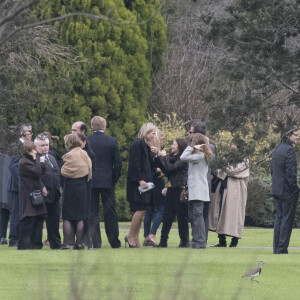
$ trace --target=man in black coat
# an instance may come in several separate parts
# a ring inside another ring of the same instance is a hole
[[[12,157],[9,167],[9,173],[8,177],[7,186],[8,194],[11,206],[10,226],[9,241],[9,247],[18,247],[18,241],[20,233],[20,227],[19,204],[19,166],[18,168],[19,162],[19,156],[14,156],[16,157]],[[29,124],[21,124],[19,128],[20,132],[20,137],[18,141],[18,145],[17,148],[20,149],[25,141],[31,141],[32,137],[32,126]]]
[[[271,193],[275,200],[276,204],[276,216],[274,228],[273,254],[288,254],[288,247],[292,230],[294,220],[295,210],[299,194],[299,189],[297,185],[297,164],[295,152],[293,145],[297,143],[298,139],[298,135],[297,128],[293,127],[289,127],[285,129],[282,139],[282,141],[272,153],[271,169],[272,181],[272,186]]]
[[[106,120],[99,116],[95,116],[91,121],[91,126],[94,133],[88,139],[89,144],[96,157],[92,180],[91,212],[90,221],[90,232],[92,239],[94,248],[100,248],[102,243],[99,222],[100,222],[99,213],[99,194],[101,194],[104,212],[105,229],[107,237],[112,248],[119,248],[121,245],[119,238],[118,220],[115,208],[115,185],[118,181],[121,175],[122,163],[117,139],[105,134],[106,128]]]
[[[61,249],[61,237],[59,232],[60,212],[60,170],[57,163],[55,159],[49,152],[49,140],[47,136],[39,134],[34,141],[37,150],[36,161],[40,163],[40,159],[43,155],[45,158],[45,162],[44,164],[46,168],[44,173],[41,179],[44,186],[43,189],[45,193],[47,193],[46,199],[47,217],[46,221],[48,237],[51,249]]]

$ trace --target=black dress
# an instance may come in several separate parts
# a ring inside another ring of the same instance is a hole
[[[64,178],[64,190],[62,214],[62,217],[64,220],[75,221],[85,220],[87,217],[87,209],[88,207],[87,202],[88,182],[88,178],[89,177],[85,176],[80,178]]]
[[[139,182],[140,180],[144,180],[146,182],[153,182],[153,175],[154,165],[153,156],[150,147],[146,144],[144,140],[137,138],[132,145],[130,150],[129,157],[129,161],[127,181],[127,200],[130,204],[130,208],[132,212],[145,210],[151,201],[152,197],[153,190],[148,191],[140,194],[138,190]]]

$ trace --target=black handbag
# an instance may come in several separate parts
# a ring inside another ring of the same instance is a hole
[[[183,188],[180,195],[180,202],[184,203],[188,202],[188,190],[187,186]]]
[[[41,207],[44,203],[45,200],[41,190],[34,190],[34,191],[30,193],[30,196],[29,194],[31,200],[32,206],[36,208]]]

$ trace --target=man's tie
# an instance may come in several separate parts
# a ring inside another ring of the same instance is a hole
[[[48,155],[43,156],[45,157],[45,162],[49,164],[47,165],[50,165],[52,169],[53,167],[53,165],[48,156]]]

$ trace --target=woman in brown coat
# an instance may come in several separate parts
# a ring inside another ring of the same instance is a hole
[[[29,194],[35,190],[41,190],[46,197],[46,191],[42,184],[41,179],[42,174],[45,172],[45,166],[44,164],[45,158],[41,157],[40,163],[36,163],[36,147],[34,143],[30,141],[26,141],[23,146],[25,152],[19,162],[19,210],[21,223],[20,226],[20,235],[18,243],[18,250],[29,249],[41,249],[43,245],[42,241],[43,223],[46,216],[46,207],[44,202],[40,207],[33,207]]]

